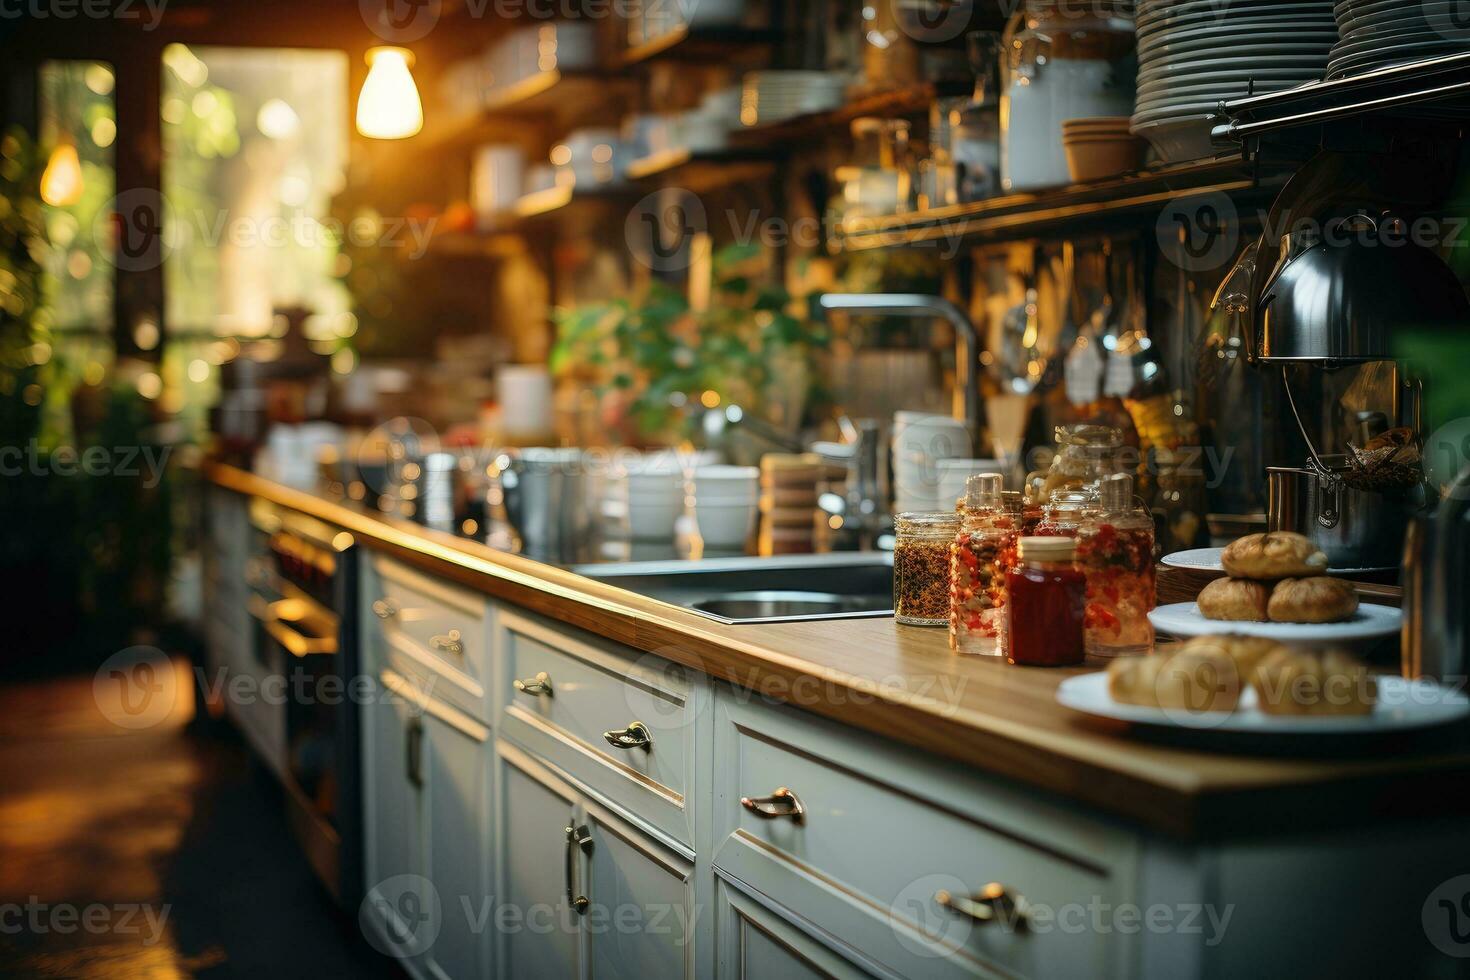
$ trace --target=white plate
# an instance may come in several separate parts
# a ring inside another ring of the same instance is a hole
[[[1426,681],[1411,681],[1395,676],[1377,676],[1378,698],[1372,713],[1359,716],[1330,716],[1314,717],[1269,715],[1259,710],[1254,689],[1243,692],[1240,708],[1232,712],[1192,712],[1118,703],[1108,693],[1106,671],[1066,678],[1057,688],[1056,701],[1069,708],[1090,715],[1148,725],[1236,733],[1302,735],[1377,733],[1434,726],[1459,721],[1470,715],[1470,701],[1463,693]]]
[[[1159,561],[1167,566],[1186,570],[1224,572],[1221,557],[1224,549],[1217,547],[1186,550],[1163,556]],[[1377,574],[1395,570],[1391,567],[1371,568],[1344,568],[1332,567],[1325,570],[1325,575],[1341,577],[1351,577],[1356,575]]]
[[[1162,605],[1149,613],[1149,618],[1155,629],[1185,638],[1206,635],[1234,634],[1264,637],[1282,642],[1316,643],[1349,642],[1390,636],[1401,632],[1402,614],[1398,608],[1362,602],[1353,617],[1343,622],[1318,624],[1240,622],[1212,620],[1203,616],[1196,602]]]

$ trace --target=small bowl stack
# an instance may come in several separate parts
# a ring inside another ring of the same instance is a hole
[[[1062,135],[1071,177],[1074,182],[1096,181],[1138,170],[1143,162],[1144,141],[1130,132],[1131,118],[1124,116],[1074,119],[1062,121]]]
[[[694,519],[701,539],[706,550],[728,551],[743,550],[755,521],[759,496],[760,470],[754,467],[722,466],[702,466],[695,470],[692,478]]]
[[[684,510],[685,494],[682,474],[678,469],[664,466],[651,466],[645,469],[626,471],[615,476],[611,482],[611,497],[626,514],[629,537],[635,541],[672,541],[675,536],[677,523]]]
[[[759,553],[765,555],[809,553],[814,550],[814,540],[818,483],[826,470],[821,457],[813,453],[801,454],[768,454],[762,457],[760,468],[760,494],[759,506],[761,518]]]
[[[1332,49],[1326,77],[1330,80],[1359,75],[1380,69],[1470,51],[1470,29],[1457,9],[1464,5],[1443,0],[1337,0],[1335,11],[1341,39]]]
[[[1215,155],[1210,133],[1219,102],[1282,90],[1321,79],[1338,34],[1331,0],[1286,3],[1279,0],[1140,0],[1136,23],[1139,64],[1137,101],[1130,131],[1150,141],[1163,162],[1179,162]]]

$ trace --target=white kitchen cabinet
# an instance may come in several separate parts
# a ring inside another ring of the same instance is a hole
[[[687,856],[643,832],[515,746],[504,742],[499,746],[501,779],[501,894],[519,925],[502,931],[500,976],[554,980],[583,976],[634,980],[696,976],[695,863]]]
[[[432,976],[457,980],[487,976],[491,939],[489,920],[491,897],[488,856],[491,844],[490,819],[491,811],[488,730],[460,723],[464,720],[432,713],[425,715],[424,784],[419,793],[424,799],[426,857],[422,872],[432,881],[438,894],[440,917],[438,934],[428,952],[427,964]]]
[[[717,873],[715,885],[716,902],[715,923],[717,954],[715,973],[717,980],[744,980],[758,978],[781,978],[785,980],[868,980],[872,975],[791,924],[789,909],[779,913],[748,892],[736,881]]]

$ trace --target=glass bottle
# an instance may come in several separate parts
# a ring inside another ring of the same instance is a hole
[[[1056,536],[1075,537],[1093,507],[1093,500],[1090,494],[1082,490],[1054,491],[1043,510],[1041,518],[1033,531],[1036,536]]]
[[[950,588],[951,550],[962,522],[956,513],[906,513],[898,515],[895,522],[896,538],[894,557],[894,609],[896,622],[905,625],[929,627],[946,626],[950,620]]]
[[[1122,454],[1124,440],[1122,430],[1112,426],[1092,424],[1058,425],[1054,431],[1057,451],[1047,472],[1028,474],[1027,486],[1032,489],[1033,499],[1045,504],[1057,490],[1082,490],[1105,476],[1125,471]]]
[[[1099,509],[1078,530],[1076,561],[1085,574],[1087,586],[1086,647],[1088,655],[1106,657],[1150,652],[1155,635],[1147,615],[1156,605],[1156,572],[1153,554],[1155,535],[1153,518],[1134,502],[1132,477],[1122,473],[1101,480]]]
[[[1086,578],[1074,563],[1075,541],[1070,537],[1023,537],[1020,542],[1020,567],[1006,575],[1009,600],[1007,607],[1008,660],[1011,664],[1030,666],[1069,666],[1081,664],[1085,658],[1084,634]]]
[[[999,474],[979,474],[970,478],[967,484],[964,515],[951,551],[950,646],[956,652],[973,655],[998,656],[1004,654],[1004,609],[1006,600],[1003,559],[1007,536],[1015,531],[1003,509],[1001,492],[1002,478]]]

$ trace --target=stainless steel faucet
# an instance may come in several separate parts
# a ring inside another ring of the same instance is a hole
[[[837,310],[848,314],[900,316],[914,318],[942,318],[953,326],[956,336],[956,378],[953,414],[968,425],[974,425],[979,417],[979,381],[976,367],[979,345],[978,331],[968,317],[955,305],[942,297],[917,294],[833,294],[822,295],[819,301],[826,316]]]

